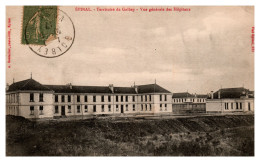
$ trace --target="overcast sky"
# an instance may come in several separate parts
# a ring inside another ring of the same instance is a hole
[[[7,17],[10,17],[12,21],[12,39],[11,68],[7,70],[7,82],[12,83],[13,78],[17,81],[28,79],[33,72],[33,78],[43,84],[64,84],[71,83],[77,85],[98,85],[107,86],[112,83],[115,86],[131,86],[134,82],[137,84],[150,84],[155,82],[165,88],[173,92],[207,93],[212,90],[214,91],[221,87],[241,87],[243,86],[252,90],[254,89],[254,55],[251,51],[251,29],[254,25],[254,8],[250,7],[191,7],[191,12],[75,12],[74,7],[60,7],[60,9],[66,12],[71,18],[74,23],[76,32],[75,41],[70,50],[62,56],[55,58],[44,58],[35,54],[26,46],[20,44],[21,21],[22,8],[17,7],[7,8]]]

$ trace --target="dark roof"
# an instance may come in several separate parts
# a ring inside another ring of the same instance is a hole
[[[107,85],[107,87],[101,86],[74,86],[73,84],[71,89],[70,86],[71,85],[44,85],[53,90],[54,90],[55,93],[111,93],[111,91]]]
[[[136,92],[134,88],[135,87],[114,87],[114,93],[130,94],[136,94]]]
[[[194,95],[196,94],[191,94],[187,92],[182,92],[178,93],[173,93],[172,98],[191,98],[189,97],[198,98],[207,98],[207,95],[202,94],[198,94]]]
[[[245,95],[250,93],[250,91],[249,90],[242,87],[237,87],[239,88],[224,88],[220,89],[213,94],[213,98],[216,99],[218,99],[218,95],[220,92],[220,98],[241,98],[243,96],[247,96]]]
[[[28,91],[32,90],[45,91],[50,91],[52,90],[47,87],[41,84],[33,79],[26,79],[28,80],[24,80],[22,81],[16,82],[10,85],[7,91],[7,92],[18,91],[25,91],[29,90]]]
[[[181,92],[179,93],[173,93],[172,98],[181,98],[194,97],[193,95],[187,92]]]
[[[203,94],[197,94],[197,98],[207,98],[208,96],[209,95]]]
[[[147,85],[141,85],[137,86],[138,88],[138,93],[171,93],[171,92],[167,90],[156,84],[149,84]]]
[[[85,86],[69,85],[71,84],[65,85],[43,85],[36,81],[32,79],[28,79],[23,81],[17,82],[9,86],[9,90],[7,92],[19,90],[32,90],[49,91],[53,91],[56,93],[112,93],[111,89],[107,86]],[[141,85],[137,86],[138,90],[138,93],[170,93],[169,91],[163,88],[156,84],[150,84],[148,85]],[[113,87],[114,91],[114,93],[119,94],[136,94],[135,87]]]

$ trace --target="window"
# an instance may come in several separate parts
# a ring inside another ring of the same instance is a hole
[[[240,109],[242,109],[242,103],[240,103]]]
[[[93,112],[96,112],[96,105],[93,105]]]
[[[102,95],[101,98],[101,102],[104,102],[104,95]]]
[[[71,95],[68,95],[68,102],[71,102]]]
[[[141,96],[141,103],[143,100],[143,96]]]
[[[160,104],[160,111],[162,111],[162,104]]]
[[[143,104],[141,104],[141,111],[143,111]]]
[[[93,102],[96,102],[96,96],[93,96]]]
[[[165,111],[167,111],[167,104],[165,104]]]
[[[34,94],[32,93],[30,93],[30,102],[34,102]]]
[[[250,102],[248,102],[248,111],[251,111]]]
[[[59,113],[59,110],[57,104],[55,107],[55,113]]]
[[[80,102],[80,95],[77,95],[77,102]]]
[[[71,113],[71,105],[68,105],[68,113]]]
[[[77,113],[80,113],[80,105],[77,105]]]
[[[160,95],[160,101],[162,101],[162,95]]]
[[[34,115],[34,106],[30,106],[30,115]]]
[[[39,107],[40,113],[40,115],[43,115],[43,106],[41,106]]]
[[[236,109],[240,108],[238,107],[238,103],[236,103]]]
[[[145,111],[147,111],[147,104],[145,104]]]
[[[128,102],[128,96],[125,97],[126,102]]]
[[[165,101],[167,101],[167,95],[165,95]]]
[[[86,94],[84,97],[84,102],[88,102],[88,96]]]
[[[118,102],[118,96],[116,94],[116,102]]]
[[[108,105],[108,111],[111,112],[111,105]]]
[[[108,102],[111,102],[111,96],[109,94],[108,98]]]
[[[55,102],[58,102],[58,95],[55,95]]]
[[[147,101],[147,95],[145,95],[145,101]]]
[[[121,102],[123,102],[123,94],[121,97]]]
[[[39,96],[39,102],[43,102],[43,93],[40,93]]]
[[[88,112],[88,105],[85,105],[85,112]]]
[[[104,109],[104,105],[102,105],[102,110],[100,111],[104,112],[105,110]]]
[[[149,95],[149,101],[152,101],[151,95]]]
[[[65,96],[63,94],[61,97],[61,102],[65,102]]]
[[[132,96],[132,101],[135,102],[135,96]]]
[[[128,105],[126,105],[126,111],[128,111]]]
[[[116,105],[116,111],[119,111],[118,105]]]
[[[133,111],[135,111],[135,103],[133,106]]]
[[[152,105],[150,103],[149,107],[150,105],[150,111],[152,111]]]

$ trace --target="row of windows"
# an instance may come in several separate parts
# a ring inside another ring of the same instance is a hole
[[[82,108],[84,108],[84,112],[88,112],[89,111],[89,107],[88,105],[84,105]],[[76,107],[77,113],[81,113],[81,107],[80,105],[76,105],[78,106]],[[105,105],[101,105],[101,112],[105,112]],[[55,113],[59,113],[59,108],[56,104],[55,109]],[[93,105],[93,112],[97,112],[97,108],[96,105]],[[71,105],[68,105],[68,113],[71,113]],[[111,105],[108,105],[108,112],[111,112]],[[129,105],[125,105],[125,111],[129,111],[128,106]],[[119,105],[116,105],[116,111],[119,111]],[[134,104],[132,110],[135,111],[136,109]],[[124,108],[124,105],[121,105],[121,108]],[[65,106],[64,107],[65,109]]]
[[[34,102],[34,93],[30,93],[30,100],[28,101],[33,102]],[[43,93],[39,93],[39,102],[43,102]]]
[[[7,94],[6,101],[8,103],[16,103],[18,100],[17,96],[15,95],[17,94],[9,94],[8,96]]]
[[[165,101],[167,101],[167,95],[164,95],[164,102]],[[163,99],[163,95],[160,95],[160,101],[162,101]]]
[[[142,104],[141,107],[141,111],[152,111],[152,105],[150,104]],[[86,105],[82,106],[82,107],[84,110],[84,112],[88,112],[89,110],[89,106],[87,105]],[[77,105],[76,109],[77,111],[77,113],[81,113],[81,107],[80,105]],[[57,104],[55,107],[55,113],[59,113],[59,107]],[[105,106],[103,105],[101,105],[101,112],[105,112]],[[93,105],[93,112],[96,112],[97,110],[97,109],[96,105]],[[68,113],[71,113],[71,105],[68,105]],[[111,105],[108,105],[108,112],[111,112]],[[129,111],[128,105],[125,105],[125,111]],[[136,111],[136,106],[134,105],[133,104],[132,111]],[[119,107],[120,105],[116,105],[116,111],[119,111]],[[167,104],[165,104],[165,110],[167,110]],[[124,105],[121,105],[121,109],[122,108],[124,108]],[[162,110],[162,103],[160,106]],[[64,107],[65,109],[65,106]]]
[[[237,103],[224,103],[225,105],[225,110],[229,110],[230,107],[231,109],[232,111],[235,107],[236,110],[244,108],[243,107],[243,106],[241,102],[240,103],[236,102]],[[250,104],[250,103],[249,102],[249,104]]]
[[[115,97],[116,102],[124,102],[124,99],[126,103],[127,102],[129,101],[129,96],[125,96],[121,95],[121,96],[116,95]],[[141,96],[141,101],[152,101],[152,99],[151,95],[143,95],[145,96]],[[61,102],[65,102],[65,95],[61,95]],[[80,95],[77,95],[77,99],[76,97],[77,102],[81,102],[81,98]],[[102,95],[101,98],[101,102],[105,102],[105,97],[107,96]],[[58,95],[55,95],[55,102],[59,102],[59,98]],[[71,95],[68,95],[67,98],[67,102],[71,102]],[[88,102],[88,97],[86,94],[84,97],[84,102]],[[111,102],[111,96],[110,95],[108,96],[107,97],[108,102]],[[93,98],[93,102],[96,102],[97,96],[94,95]],[[136,96],[132,96],[132,101],[135,102],[136,98]],[[167,97],[165,94],[165,101],[167,101]],[[162,99],[162,95],[161,94],[160,99]]]
[[[163,111],[163,104],[160,104],[160,111]],[[167,104],[164,104],[165,110],[166,112],[167,110]]]
[[[35,107],[34,106],[30,106],[30,115],[34,115],[35,111]],[[39,106],[39,115],[43,115],[43,109],[44,107],[43,106]]]
[[[173,99],[173,102],[177,102],[177,103],[181,102],[185,102],[188,100],[185,98],[183,99]],[[196,99],[197,102],[205,102],[205,99]],[[195,99],[190,99],[190,102],[195,102]]]

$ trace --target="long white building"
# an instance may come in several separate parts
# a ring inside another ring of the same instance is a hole
[[[126,115],[149,114],[157,115],[158,114],[170,114],[172,111],[172,93],[156,84],[138,85],[131,87],[114,87],[112,84],[108,86],[78,86],[70,84],[66,85],[44,85],[32,79],[26,79],[28,80],[19,81],[7,86],[6,93],[6,114],[9,115],[21,116],[27,118],[35,119],[44,118],[77,117],[82,118],[95,115]]]

